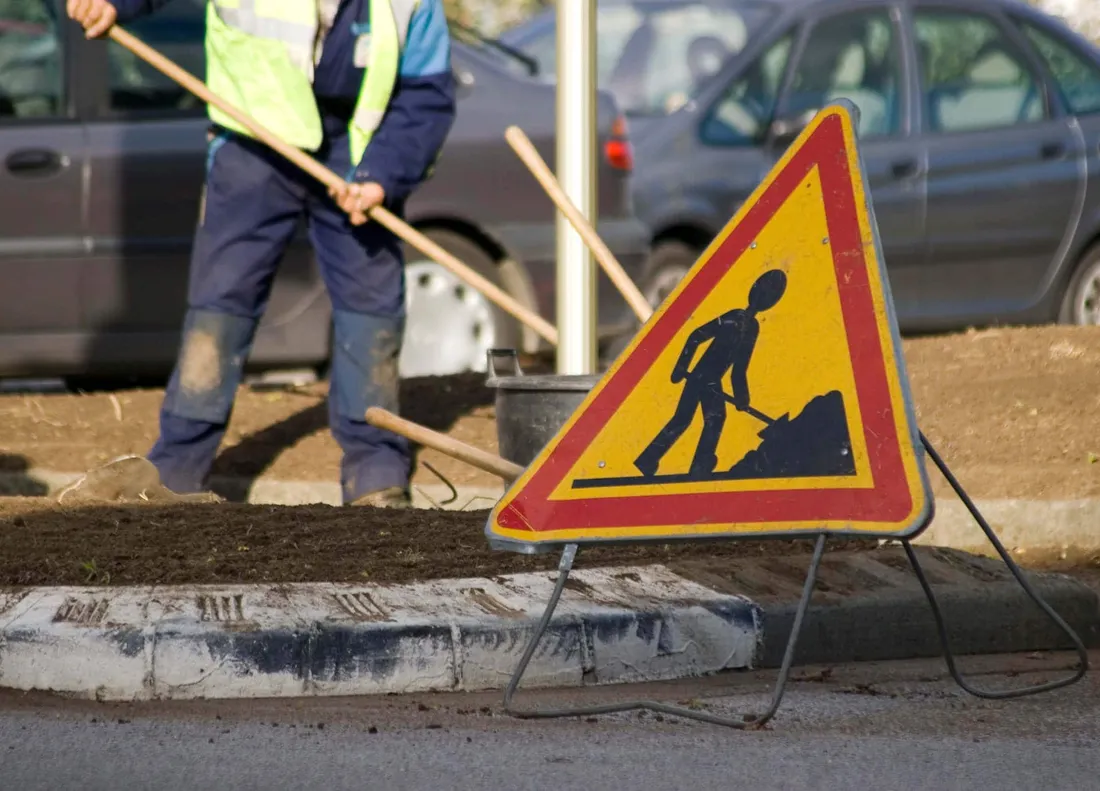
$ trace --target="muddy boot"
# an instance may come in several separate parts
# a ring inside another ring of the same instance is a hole
[[[368,407],[378,406],[395,413],[399,412],[399,384],[398,363],[403,327],[401,320],[335,310],[334,315],[334,341],[328,405],[332,434],[344,451],[341,466],[342,503],[349,505],[366,505],[388,508],[407,508],[411,506],[408,490],[411,464],[409,445],[405,438],[370,425],[364,420]]]
[[[143,456],[128,456],[119,458],[92,470],[57,494],[57,502],[68,505],[111,502],[116,503],[133,503],[138,502],[161,503],[196,502],[201,503],[221,502],[222,498],[212,493],[178,494],[163,486],[157,468]]]
[[[401,487],[391,487],[378,491],[369,493],[353,501],[349,505],[354,507],[365,506],[380,508],[407,509],[412,507],[411,500],[407,491]]]

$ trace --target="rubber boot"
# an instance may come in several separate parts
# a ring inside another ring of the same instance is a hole
[[[191,309],[186,316],[181,352],[166,392],[160,415],[160,436],[147,458],[157,467],[164,486],[177,493],[201,492],[225,432],[244,367],[259,320],[213,311]]]
[[[366,409],[375,406],[397,413],[399,409],[399,386],[398,361],[404,329],[404,320],[336,310],[334,314],[334,342],[329,401],[331,431],[342,449],[341,480],[343,502],[389,507],[409,507],[408,487],[411,470],[411,452],[407,439],[367,424],[365,417]]]

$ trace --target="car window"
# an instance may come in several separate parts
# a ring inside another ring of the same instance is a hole
[[[1100,113],[1100,70],[1095,63],[1087,60],[1072,47],[1052,34],[1029,23],[1020,21],[1021,26],[1052,74],[1068,107],[1072,113],[1080,115]]]
[[[610,91],[624,111],[632,114],[663,115],[678,109],[732,56],[740,52],[755,32],[771,19],[774,10],[772,4],[748,2],[717,2],[713,0],[670,0],[666,2],[601,2],[598,7],[597,26],[597,79],[600,87]],[[554,27],[548,26],[547,33],[520,44],[521,48],[539,62],[541,76],[547,80],[555,79],[557,54]]]
[[[192,111],[203,107],[202,102],[169,78],[115,42],[108,41],[109,72],[109,107],[115,112],[137,112]],[[127,25],[130,32],[200,79],[205,79],[205,0],[173,0],[155,13],[141,18]]]
[[[837,99],[848,99],[860,110],[859,133],[862,138],[895,134],[900,126],[900,51],[894,26],[886,9],[843,13],[827,19],[814,26],[792,74],[790,86],[783,98],[779,113],[785,117],[796,117],[815,112]]]
[[[640,16],[630,5],[615,5],[605,8],[599,8],[597,20],[597,80],[604,85],[611,70],[622,54],[623,48],[632,31],[637,27]],[[538,61],[541,76],[551,80],[555,78],[557,63],[556,38],[553,33],[554,27],[549,25],[550,35],[539,36],[523,47],[524,51]]]
[[[1041,120],[1046,114],[1041,85],[1024,59],[992,19],[983,15],[965,12],[932,10],[918,11],[913,15],[921,73],[926,122],[930,131],[955,132],[1000,128]]]
[[[721,98],[707,115],[700,129],[700,137],[708,144],[720,146],[738,146],[755,145],[762,141],[773,116],[778,96],[793,42],[793,32],[789,32],[774,43],[741,74],[735,78]]]
[[[63,83],[62,50],[57,20],[51,0],[0,0],[0,118],[38,118],[56,116],[63,113]]]

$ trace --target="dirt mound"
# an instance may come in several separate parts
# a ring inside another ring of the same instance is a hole
[[[531,556],[491,550],[484,534],[487,512],[456,512],[313,506],[254,506],[230,503],[217,504],[60,507],[40,498],[0,499],[0,585],[95,585],[329,582],[403,582],[426,579],[483,576],[556,568],[557,555]],[[620,545],[581,550],[577,565],[583,567],[811,552],[811,541],[776,541],[735,544]],[[830,548],[874,549],[874,542],[843,542],[830,542]]]
[[[156,503],[221,502],[221,498],[212,493],[179,494],[168,489],[161,482],[158,470],[151,462],[139,455],[114,460],[107,465],[93,469],[58,494],[56,500],[63,505],[72,505],[110,502],[121,503],[134,503],[147,502]]]

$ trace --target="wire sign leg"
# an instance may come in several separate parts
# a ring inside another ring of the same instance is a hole
[[[503,700],[505,712],[519,718],[556,718],[574,716],[591,716],[636,710],[647,710],[737,729],[759,728],[774,717],[782,702],[805,616],[811,600],[824,550],[827,536],[821,533],[817,538],[804,586],[769,707],[762,713],[745,715],[739,718],[728,718],[652,701],[637,701],[561,709],[516,709],[513,704],[513,697],[527,667],[552,618],[563,591],[577,553],[577,545],[567,545],[561,556],[558,579],[543,615],[506,689]]]
[[[1071,685],[1084,677],[1089,667],[1088,652],[1081,639],[1065,620],[1040,596],[1007,551],[974,503],[926,437],[921,433],[921,440],[931,459],[965,506],[1028,597],[1063,631],[1073,644],[1080,661],[1073,675],[1038,685],[1007,690],[985,690],[974,687],[965,680],[959,671],[949,644],[948,633],[943,615],[930,584],[909,541],[902,541],[903,547],[930,605],[949,673],[962,689],[973,696],[986,699],[1012,699],[1049,691]]]

